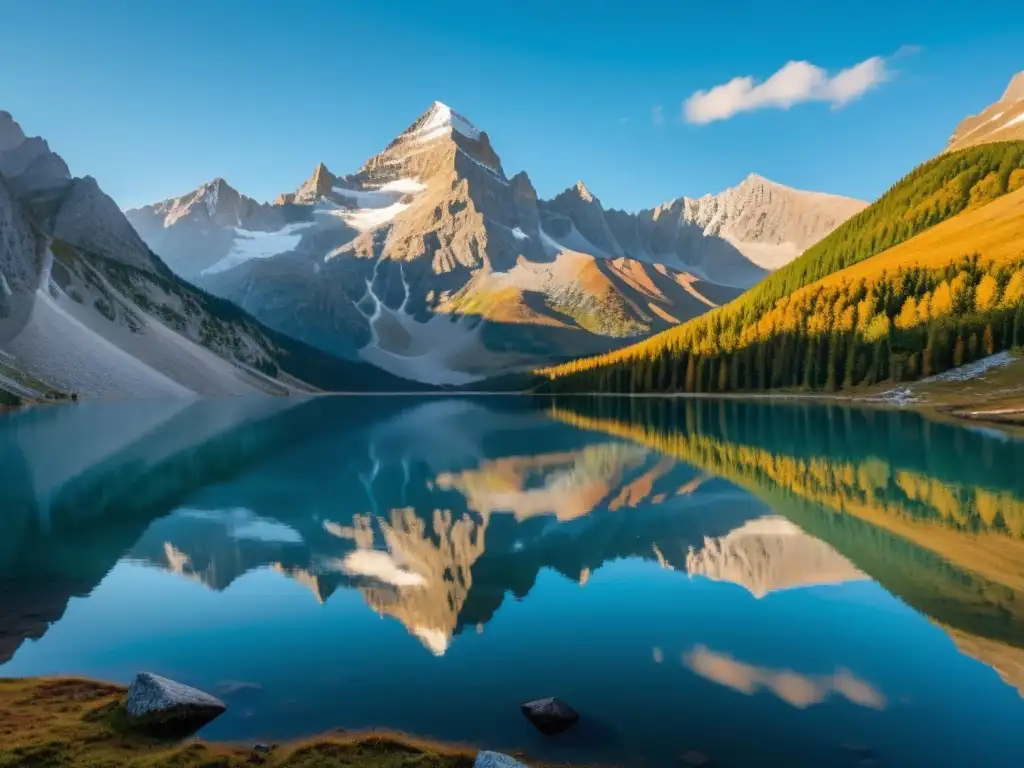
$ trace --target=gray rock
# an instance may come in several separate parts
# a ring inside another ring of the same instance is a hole
[[[142,672],[137,675],[128,692],[125,706],[127,714],[132,718],[164,723],[175,722],[184,722],[195,724],[208,722],[223,713],[227,708],[223,702],[212,696],[196,689],[147,672]]]
[[[252,748],[255,752],[264,754],[269,753],[273,750],[273,746],[265,744],[255,744]]]
[[[53,234],[59,239],[116,261],[148,271],[155,270],[155,264],[149,250],[114,201],[100,189],[95,179],[87,176],[73,181],[56,215]]]
[[[474,768],[528,768],[524,764],[507,755],[491,751],[481,751],[476,757],[474,764]]]
[[[579,714],[565,702],[553,697],[551,697],[526,703],[521,705],[521,710],[525,717],[539,730],[546,735],[555,735],[573,726],[579,719]]]
[[[21,145],[27,139],[19,124],[14,119],[10,112],[4,110],[0,110],[0,152],[5,152]]]

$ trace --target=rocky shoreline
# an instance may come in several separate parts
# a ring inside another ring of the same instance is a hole
[[[223,704],[210,695],[157,676],[141,673],[130,688],[94,680],[75,678],[38,678],[0,679],[0,768],[89,765],[94,768],[173,766],[177,768],[239,768],[243,766],[265,766],[269,768],[397,768],[414,764],[426,768],[554,768],[518,755],[509,755],[463,745],[442,743],[394,732],[378,731],[352,733],[341,730],[312,738],[278,744],[221,744],[189,738],[189,734],[225,710]]]

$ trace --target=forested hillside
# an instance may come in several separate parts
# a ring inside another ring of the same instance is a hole
[[[878,200],[798,259],[724,307],[625,349],[541,371],[554,391],[713,392],[798,387],[832,390],[887,380],[909,380],[934,373],[1024,342],[1024,142],[1003,142],[942,156],[916,169]]]

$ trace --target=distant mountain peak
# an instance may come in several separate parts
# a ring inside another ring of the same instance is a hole
[[[1024,70],[1014,75],[1011,80],[1001,99],[1004,102],[1010,102],[1024,99]]]
[[[989,105],[977,114],[971,115],[962,120],[954,131],[947,144],[946,151],[954,151],[977,145],[994,142],[1024,139],[1024,71],[1020,71],[1012,77],[1000,100]]]
[[[299,187],[295,193],[289,193],[281,195],[275,200],[275,204],[290,203],[313,203],[331,196],[333,187],[338,183],[338,179],[327,167],[323,162],[319,162],[310,177]]]

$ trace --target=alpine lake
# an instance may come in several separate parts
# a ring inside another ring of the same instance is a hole
[[[379,397],[366,396],[91,403],[36,408],[0,417],[0,677],[71,675],[128,683],[139,670],[154,672],[216,695],[230,708],[198,734],[212,741],[274,742],[336,729],[386,728],[554,761],[633,766],[679,766],[684,753],[698,752],[718,766],[1021,766],[1024,760],[1024,442],[995,430],[930,421],[916,412],[806,403],[675,398]],[[581,712],[577,727],[545,738],[520,715],[519,703],[556,695]]]

